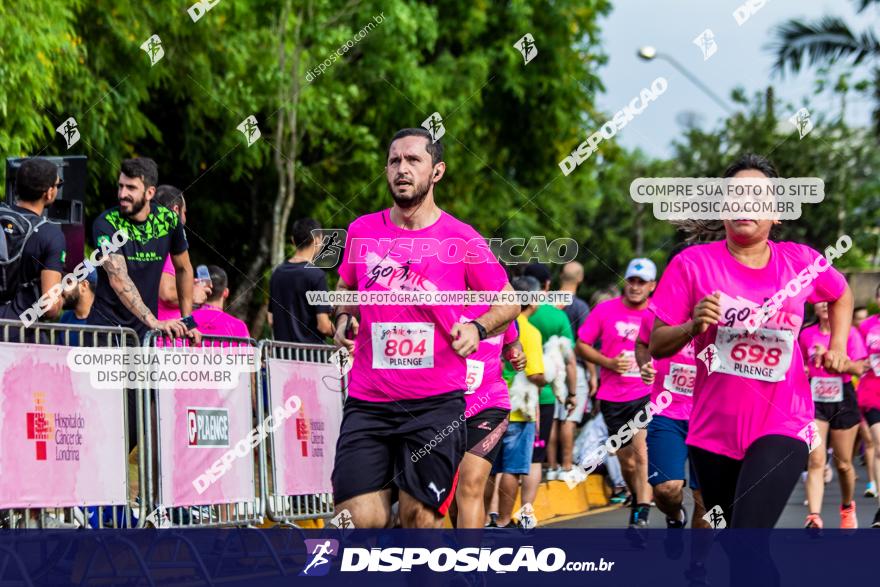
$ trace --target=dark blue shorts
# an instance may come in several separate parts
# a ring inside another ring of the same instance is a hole
[[[656,414],[647,427],[648,465],[648,480],[652,487],[671,480],[685,480],[685,464],[688,459],[688,451],[685,443],[688,430],[688,420],[677,420],[661,416]],[[692,463],[689,463],[687,478],[691,489],[699,489]]]

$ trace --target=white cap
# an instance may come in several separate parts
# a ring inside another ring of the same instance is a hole
[[[645,258],[637,258],[630,261],[625,274],[625,279],[629,279],[631,277],[638,277],[645,281],[656,281],[657,272],[655,264],[649,259]]]

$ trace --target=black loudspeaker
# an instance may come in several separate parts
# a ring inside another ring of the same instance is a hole
[[[84,258],[85,237],[84,212],[87,171],[86,167],[87,157],[82,155],[72,156],[49,156],[44,158],[58,165],[58,174],[65,184],[59,189],[56,200],[46,211],[47,218],[60,224],[65,237],[67,254],[65,268],[70,273]],[[6,167],[6,202],[10,204],[15,203],[15,176],[23,158],[7,158]]]

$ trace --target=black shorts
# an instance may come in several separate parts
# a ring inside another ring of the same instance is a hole
[[[880,423],[880,410],[873,408],[863,410],[863,415],[869,427],[874,425]]]
[[[491,463],[495,461],[501,447],[501,439],[508,427],[508,420],[509,410],[497,408],[489,408],[474,415],[466,420],[467,430],[467,452],[485,459]]]
[[[555,413],[555,400],[552,404],[539,404],[540,423],[532,455],[532,463],[542,463],[546,462],[547,445],[548,445],[554,417]]]
[[[331,477],[335,503],[340,503],[359,495],[391,488],[392,483],[419,501],[443,514],[448,510],[458,478],[458,468],[465,451],[467,436],[464,418],[465,402],[462,390],[421,399],[381,402],[364,401],[349,397],[345,403],[340,434],[337,444],[334,468]]]
[[[622,427],[635,418],[637,414],[644,411],[650,399],[650,394],[644,397],[624,402],[615,402],[604,400],[600,400],[600,410],[608,430],[609,435],[616,435]],[[621,444],[621,448],[632,442],[632,437],[626,442]]]
[[[814,402],[815,406],[815,418],[829,423],[829,428],[835,430],[848,429],[859,424],[860,420],[860,413],[854,388],[851,382],[846,382],[843,386],[843,400],[839,402]]]

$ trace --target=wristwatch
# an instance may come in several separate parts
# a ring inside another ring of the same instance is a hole
[[[484,326],[475,320],[469,323],[472,324],[477,328],[480,342],[484,340],[488,337],[488,333]]]

